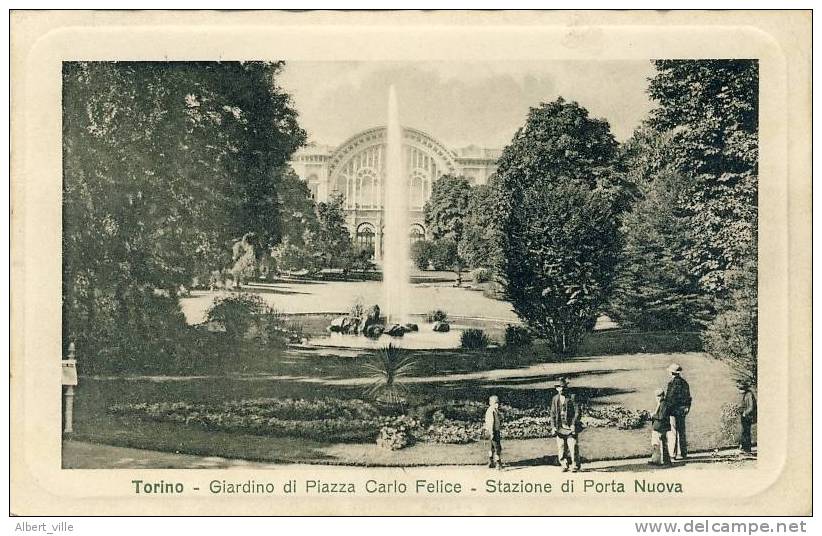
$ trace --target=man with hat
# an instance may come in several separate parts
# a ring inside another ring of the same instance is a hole
[[[568,381],[564,378],[560,378],[554,385],[557,393],[553,397],[550,404],[550,435],[555,436],[558,452],[558,459],[565,473],[570,468],[573,472],[579,471],[581,467],[578,442],[578,434],[581,428],[580,413],[574,397],[566,392]]]
[[[743,454],[751,455],[752,451],[751,428],[757,417],[757,406],[756,399],[747,381],[739,380],[736,384],[741,396],[740,401],[740,412],[741,428],[740,449]]]
[[[681,460],[687,458],[687,440],[685,419],[690,409],[692,401],[688,382],[681,376],[682,368],[679,364],[673,363],[668,368],[671,375],[666,391],[666,396],[665,400],[670,416],[671,433],[668,441],[669,453],[672,458]]]

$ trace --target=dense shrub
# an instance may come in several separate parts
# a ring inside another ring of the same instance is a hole
[[[473,283],[478,284],[486,283],[491,281],[493,277],[493,272],[486,268],[475,268],[471,273]]]
[[[480,349],[485,348],[489,345],[490,340],[483,330],[472,328],[462,332],[460,337],[461,347],[467,349]]]
[[[757,385],[758,373],[758,319],[757,276],[755,264],[751,263],[742,268],[726,274],[729,293],[728,299],[720,301],[719,312],[709,325],[703,335],[705,350],[713,356],[727,363],[732,369],[737,377],[746,381],[753,385]]]
[[[187,324],[177,299],[148,289],[126,293],[119,298],[101,294],[92,297],[96,330],[81,333],[75,340],[78,355],[82,358],[82,372],[90,374],[101,373],[133,373],[166,372],[191,370],[202,358],[196,351],[201,335]],[[72,329],[66,325],[64,329]]]
[[[206,315],[207,321],[218,323],[224,327],[228,337],[232,339],[238,339],[245,336],[257,316],[268,311],[268,307],[259,295],[242,293],[228,295],[217,298],[208,310]]]
[[[273,249],[273,259],[277,270],[282,273],[289,272],[298,272],[305,271],[307,275],[312,275],[317,273],[321,267],[321,260],[316,252],[310,251],[306,247],[293,244],[285,237],[281,243]]]
[[[533,337],[530,330],[522,326],[514,325],[507,325],[505,332],[505,346],[512,347],[523,347],[531,345],[533,341]]]
[[[349,250],[345,259],[344,268],[346,271],[350,270],[360,272],[368,272],[374,270],[376,266],[373,260],[374,256],[374,246],[364,246],[354,247]]]
[[[461,271],[464,263],[458,254],[458,244],[454,239],[446,238],[442,238],[432,242],[432,252],[431,263],[435,270],[447,270],[454,271],[457,277],[457,286],[461,281]]]
[[[720,429],[717,444],[724,447],[729,446],[735,447],[740,445],[741,437],[741,428],[740,415],[743,409],[738,402],[728,402],[723,405],[720,412]]]
[[[431,323],[439,322],[443,322],[447,320],[447,313],[443,310],[433,310],[429,311],[426,315],[426,322]]]
[[[249,338],[268,344],[282,345],[291,337],[286,322],[278,312],[265,303],[259,295],[243,293],[224,296],[217,299],[207,311],[206,317],[209,322],[214,322],[223,326],[227,337],[232,341],[237,341],[244,338]]]

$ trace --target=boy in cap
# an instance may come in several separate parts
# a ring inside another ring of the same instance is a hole
[[[488,468],[493,468],[502,469],[501,452],[501,416],[499,410],[499,401],[496,395],[489,396],[489,406],[486,411],[485,418],[484,429],[490,439],[489,460]]]
[[[685,419],[690,409],[692,401],[688,382],[681,375],[683,368],[678,364],[673,363],[668,368],[671,375],[666,391],[665,399],[670,417],[671,434],[668,443],[670,456],[675,459],[685,459],[687,455],[687,440]]]
[[[578,442],[578,433],[581,427],[579,410],[574,397],[566,393],[568,383],[565,378],[561,378],[554,384],[557,394],[553,396],[550,405],[550,435],[555,436],[558,452],[558,458],[564,473],[570,469],[574,472],[579,471],[581,467]]]
[[[651,443],[653,451],[651,459],[648,463],[656,465],[671,465],[671,461],[667,443],[667,435],[670,430],[670,422],[664,389],[658,388],[655,392],[657,403],[656,408],[651,417],[652,426],[651,437]]]
[[[757,406],[756,399],[747,382],[743,380],[738,380],[737,385],[741,397],[740,401],[741,439],[740,449],[742,453],[748,455],[752,454],[751,428],[757,417]]]

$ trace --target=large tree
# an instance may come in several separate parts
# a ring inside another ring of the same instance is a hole
[[[344,207],[344,197],[340,194],[330,196],[328,202],[321,202],[317,204],[318,229],[310,245],[321,260],[322,267],[333,268],[345,267],[352,248],[352,244],[350,234],[346,225]]]
[[[653,62],[658,72],[650,81],[649,94],[659,105],[651,112],[650,127],[672,136],[669,155],[674,168],[689,178],[688,188],[682,192],[683,207],[689,217],[688,246],[688,259],[691,269],[707,292],[721,298],[727,293],[726,274],[746,264],[749,256],[756,256],[758,169],[758,62],[754,60],[662,60]]]
[[[590,118],[586,110],[574,102],[567,102],[561,99],[531,109],[526,122],[503,152],[498,169],[500,195],[495,212],[501,233],[507,296],[519,316],[531,327],[552,343],[555,350],[562,353],[571,353],[587,330],[591,329],[610,288],[618,251],[616,194],[607,184],[612,184],[613,173],[612,165],[617,145],[606,121]]]
[[[158,294],[169,296],[165,309],[171,311],[169,325],[179,325],[182,318],[175,300],[176,289],[210,267],[228,265],[233,241],[250,231],[265,244],[274,238],[280,220],[267,202],[277,190],[278,172],[305,137],[287,97],[273,82],[283,63],[239,62],[68,62],[63,64],[63,286],[64,336],[79,338],[87,355],[128,345],[131,355],[141,352],[136,344],[160,344],[168,333],[138,333],[140,325],[161,330],[165,327],[147,325],[162,316],[154,297]]]
[[[628,211],[622,216],[620,230],[623,248],[608,309],[608,314],[622,326],[645,330],[683,330],[694,329],[707,319],[710,307],[699,286],[697,277],[691,273],[686,257],[689,222],[682,204],[684,191],[688,189],[688,178],[676,170],[670,161],[672,135],[660,133],[643,125],[621,148],[618,162],[631,186],[634,199]]]
[[[658,74],[650,81],[649,94],[659,105],[653,110],[649,123],[653,128],[672,137],[669,160],[676,171],[688,178],[687,187],[682,190],[679,203],[687,220],[686,260],[691,274],[696,277],[716,316],[708,326],[704,336],[707,350],[727,362],[749,380],[756,382],[757,360],[757,311],[758,95],[759,89],[758,62],[754,60],[666,60],[654,62]]]
[[[457,286],[461,286],[461,273],[464,261],[459,254],[459,246],[462,242],[471,192],[471,184],[466,177],[445,174],[433,183],[431,195],[424,208],[425,222],[432,236],[435,243],[443,242],[436,247],[438,252],[437,256],[441,262],[451,267],[457,276]]]

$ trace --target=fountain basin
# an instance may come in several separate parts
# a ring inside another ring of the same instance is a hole
[[[361,349],[380,349],[390,344],[407,349],[447,349],[458,348],[462,345],[460,339],[463,331],[470,328],[483,329],[490,338],[498,343],[504,340],[505,327],[511,322],[491,319],[453,318],[450,323],[450,331],[443,333],[433,331],[433,324],[425,322],[425,315],[410,315],[411,321],[417,324],[419,331],[406,331],[402,337],[394,337],[384,334],[376,338],[370,338],[361,334],[357,335],[328,332],[325,327],[334,315],[317,313],[294,316],[293,319],[303,326],[308,345],[318,347]]]

